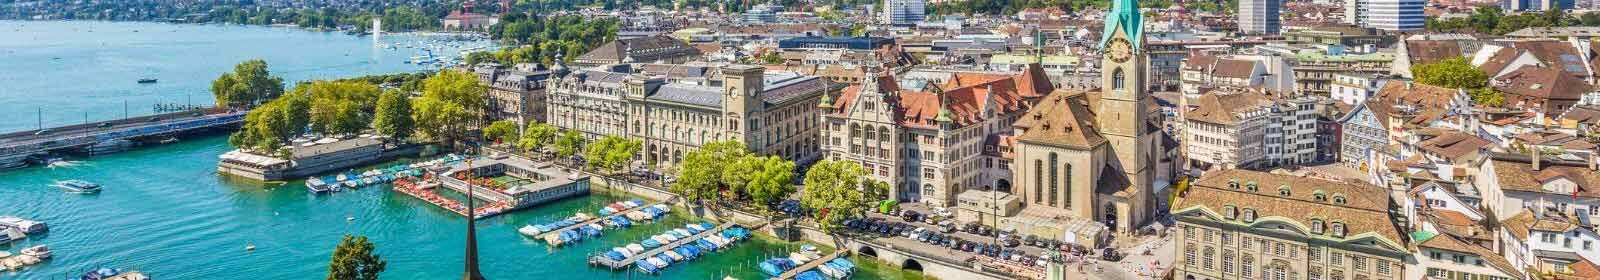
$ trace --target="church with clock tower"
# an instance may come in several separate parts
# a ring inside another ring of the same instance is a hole
[[[1159,204],[1155,192],[1170,180],[1170,176],[1158,176],[1158,165],[1171,163],[1161,146],[1160,115],[1150,100],[1146,79],[1148,63],[1141,16],[1137,0],[1115,0],[1098,47],[1103,55],[1101,88],[1097,90],[1082,91],[1059,89],[1045,97],[1014,124],[1014,180],[1023,208],[1021,215],[1061,220],[1090,221],[1117,233],[1130,233],[1150,220]],[[1078,227],[1069,223],[1059,223],[1059,229],[1033,230],[1039,234],[1053,235],[1047,231],[1066,232]]]

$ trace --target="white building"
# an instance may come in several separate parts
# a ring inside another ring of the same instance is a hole
[[[1330,93],[1332,98],[1346,104],[1354,105],[1364,103],[1370,98],[1374,96],[1388,80],[1386,76],[1375,74],[1353,73],[1335,73]]]
[[[1208,92],[1197,99],[1194,110],[1185,114],[1184,146],[1192,167],[1202,170],[1231,167],[1264,168],[1312,162],[1316,160],[1316,128],[1318,107],[1317,98],[1308,96],[1271,96],[1258,90],[1248,89],[1224,88]]]
[[[882,16],[883,23],[894,25],[913,25],[924,20],[926,16],[926,0],[884,0],[884,10]]]
[[[1243,0],[1238,2],[1238,26],[1240,31],[1247,34],[1258,34],[1275,35],[1281,33],[1281,18],[1280,11],[1284,3],[1282,0]]]

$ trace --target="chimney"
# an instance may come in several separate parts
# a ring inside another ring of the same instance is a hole
[[[1532,170],[1537,171],[1541,170],[1541,155],[1542,153],[1539,148],[1535,147],[1529,147],[1531,155],[1531,162]]]

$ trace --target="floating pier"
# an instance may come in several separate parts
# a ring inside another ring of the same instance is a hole
[[[835,251],[835,252],[810,261],[793,269],[786,271],[774,279],[781,280],[794,279],[796,275],[815,269],[841,256],[843,251]]]
[[[714,234],[720,234],[725,230],[736,225],[732,222],[728,222],[714,228],[697,233],[691,236],[679,239],[669,244],[663,244],[662,246],[644,251],[640,253],[630,256],[620,261],[613,260],[604,256],[603,254],[596,254],[590,257],[590,264],[607,267],[613,270],[624,269],[633,266],[638,260],[657,256],[663,253],[693,242],[703,239]]]

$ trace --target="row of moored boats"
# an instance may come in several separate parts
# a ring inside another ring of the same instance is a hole
[[[552,247],[557,247],[578,242],[600,236],[607,228],[625,228],[634,224],[657,220],[670,212],[670,207],[663,204],[645,206],[643,200],[633,200],[616,202],[601,209],[598,213],[603,220],[596,222],[597,218],[586,213],[578,213],[571,217],[548,223],[527,225],[517,230],[522,234],[529,237],[542,239]],[[613,216],[614,214],[632,209],[638,209],[626,214]]]
[[[11,216],[0,216],[0,245],[7,245],[13,242],[27,239],[27,235],[43,233],[49,230],[45,223]],[[0,271],[13,271],[37,264],[52,257],[50,249],[44,245],[37,245],[22,249],[17,255],[7,251],[0,251]]]
[[[684,243],[676,247],[662,251],[656,255],[637,258],[632,265],[637,267],[639,271],[646,273],[656,273],[675,263],[693,260],[703,255],[724,249],[750,237],[750,232],[745,228],[733,226],[695,240]],[[705,231],[717,231],[715,224],[703,223],[691,224],[656,235],[642,241],[613,249],[602,253],[597,257],[606,259],[612,262],[621,262],[664,246],[670,246],[675,242],[685,239],[694,238]]]
[[[397,164],[387,167],[371,169],[364,172],[348,171],[344,173],[322,177],[310,177],[306,179],[305,184],[310,191],[315,193],[338,192],[348,188],[358,188],[372,185],[388,183],[404,177],[419,177],[423,175],[423,168],[447,164],[466,159],[465,157],[454,154],[449,154],[442,157],[427,161],[409,164]]]
[[[785,273],[798,268],[821,257],[813,246],[806,245],[803,251],[790,253],[788,257],[775,257],[762,262],[758,265],[761,271],[771,277],[777,277]],[[855,272],[855,264],[843,258],[835,258],[817,266],[813,269],[795,274],[794,278],[800,280],[813,280],[846,279]]]

